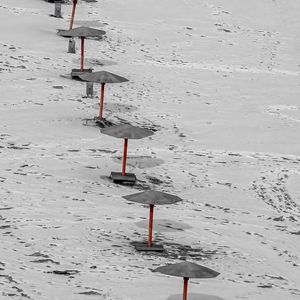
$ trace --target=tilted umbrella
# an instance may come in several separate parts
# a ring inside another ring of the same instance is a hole
[[[100,103],[100,107],[98,119],[103,120],[104,99],[104,88],[106,83],[120,83],[129,81],[129,80],[125,78],[115,74],[105,71],[99,71],[97,72],[88,73],[80,75],[79,74],[79,78],[83,80],[83,81],[100,83],[101,84]]]
[[[153,135],[152,131],[137,127],[127,124],[117,125],[106,128],[101,129],[102,133],[113,137],[120,138],[124,139],[124,150],[123,157],[122,172],[111,172],[111,177],[114,182],[123,182],[134,183],[136,179],[135,175],[131,173],[126,173],[127,147],[128,149],[128,139],[141,139]]]
[[[73,0],[72,12],[71,17],[70,24],[70,28],[69,28],[70,30],[73,29],[73,26],[75,14],[77,2],[77,0]]]
[[[77,37],[81,38],[81,66],[80,71],[83,72],[84,68],[84,42],[85,38],[92,37],[96,37],[100,38],[107,33],[105,31],[83,26],[74,29],[66,30],[60,30],[58,31],[58,35],[65,37]]]
[[[153,221],[154,205],[162,205],[173,204],[183,200],[177,196],[159,191],[155,191],[151,190],[152,191],[147,191],[133,194],[122,197],[126,199],[126,200],[143,204],[146,204],[150,206],[149,223],[148,241],[147,244],[141,243],[143,244],[136,244],[136,250],[141,251],[162,251],[164,250],[163,246],[159,245],[153,245],[152,239],[153,225]]]
[[[172,276],[182,277],[184,278],[183,299],[183,300],[187,300],[187,296],[188,282],[189,278],[213,278],[217,277],[220,273],[208,268],[194,263],[188,262],[184,262],[178,263],[165,266],[159,267],[152,271],[161,273]]]

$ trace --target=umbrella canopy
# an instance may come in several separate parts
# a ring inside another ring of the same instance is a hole
[[[217,277],[220,273],[217,272],[213,270],[203,266],[188,262],[181,262],[183,263],[179,263],[156,268],[153,272],[159,272],[168,275],[181,277],[188,278],[212,278]]]
[[[74,29],[66,30],[60,30],[58,31],[58,35],[65,37],[80,37],[84,38],[91,37],[102,37],[102,36],[107,33],[105,31],[83,26],[84,27],[79,27]]]
[[[124,125],[120,125],[112,126],[107,128],[101,129],[101,133],[118,138],[129,139],[140,139],[153,135],[153,132],[142,128],[133,126],[128,124],[122,124]]]
[[[136,202],[144,204],[153,205],[157,205],[172,204],[183,200],[177,196],[162,192],[156,191],[144,191],[146,192],[142,192],[129,195],[122,197],[129,201]]]
[[[109,72],[105,71],[97,71],[99,72],[94,72],[86,74],[81,75],[78,77],[84,81],[100,83],[120,83],[129,81],[129,80],[125,78]]]

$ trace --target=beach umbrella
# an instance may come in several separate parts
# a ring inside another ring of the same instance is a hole
[[[208,268],[194,263],[188,262],[184,262],[178,263],[165,266],[159,267],[152,271],[172,276],[183,277],[184,279],[183,296],[183,300],[187,300],[187,296],[188,282],[189,278],[213,278],[217,277],[220,273]]]
[[[117,125],[106,128],[101,129],[102,133],[113,137],[120,138],[124,139],[124,150],[123,155],[122,172],[111,172],[111,177],[114,182],[123,182],[134,183],[136,179],[135,175],[131,173],[126,173],[126,163],[127,157],[128,139],[141,139],[153,135],[152,131],[137,127],[127,124]]]
[[[83,72],[84,68],[84,40],[89,37],[100,38],[106,33],[105,31],[83,26],[74,29],[66,30],[60,30],[58,31],[58,35],[69,38],[72,37],[77,37],[81,38],[81,66],[80,71]]]
[[[70,28],[69,28],[70,30],[73,29],[73,26],[75,14],[77,2],[77,0],[73,0],[72,12],[71,17],[70,24]]]
[[[79,78],[83,80],[83,81],[100,83],[101,85],[100,100],[100,107],[98,119],[103,120],[104,99],[104,88],[106,83],[120,83],[129,81],[129,80],[125,78],[115,74],[105,71],[99,71],[97,72],[88,73],[80,75],[79,74]]]
[[[129,201],[149,205],[150,207],[149,222],[148,241],[146,244],[142,243],[143,244],[137,243],[135,246],[137,251],[162,251],[164,250],[163,246],[159,245],[154,245],[152,241],[153,224],[154,206],[157,205],[164,205],[173,204],[183,200],[177,196],[159,191],[155,191],[151,190],[152,191],[147,191],[133,194],[122,197]]]

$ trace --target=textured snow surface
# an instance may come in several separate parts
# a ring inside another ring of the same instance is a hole
[[[156,131],[154,135],[146,139],[129,141],[128,172],[134,172],[139,180],[135,187],[117,186],[108,179],[110,172],[121,170],[122,140],[100,134],[99,128],[85,121],[97,115],[99,85],[95,85],[94,99],[85,97],[85,83],[70,79],[71,68],[79,68],[79,48],[76,54],[67,54],[68,40],[56,35],[57,29],[68,29],[71,5],[63,5],[63,19],[53,19],[54,5],[41,0],[0,0],[0,153],[1,157],[0,192],[0,299],[66,300],[113,299],[151,300],[179,299],[182,291],[182,280],[150,272],[156,267],[185,259],[212,268],[222,274],[214,280],[190,280],[190,299],[201,300],[235,299],[268,300],[295,300],[300,298],[300,187],[300,83],[299,79],[300,61],[300,0],[100,0],[96,3],[79,2],[74,26],[88,26],[107,31],[104,41],[86,40],[86,66],[115,73],[129,79],[129,83],[105,85],[105,113],[107,119],[117,124],[126,122]],[[148,208],[127,202],[120,197],[147,189],[155,189],[178,195],[185,200],[181,203],[155,208],[155,240],[164,244],[169,254],[137,254],[129,242],[147,239]]]

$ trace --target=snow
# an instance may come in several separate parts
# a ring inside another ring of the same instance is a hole
[[[86,25],[105,30],[108,36],[102,41],[86,40],[86,67],[112,72],[129,79],[129,83],[105,85],[105,117],[115,123],[129,122],[133,125],[156,130],[151,138],[129,141],[128,172],[134,172],[139,180],[134,187],[115,185],[108,178],[111,171],[121,171],[122,141],[100,134],[99,128],[84,121],[97,115],[99,85],[95,85],[94,99],[85,98],[85,83],[70,79],[71,68],[79,68],[79,48],[76,54],[67,54],[68,40],[56,35],[57,29],[67,29],[71,10],[71,5],[63,5],[63,19],[51,18],[55,6],[42,0],[0,0],[0,51],[1,139],[0,262],[0,299],[71,299],[178,299],[182,291],[182,280],[151,272],[155,267],[184,259],[207,266],[221,273],[216,279],[189,281],[190,299],[215,300],[219,299],[286,300],[299,299],[300,291],[299,196],[300,153],[299,132],[300,127],[299,84],[299,1],[289,0],[209,0],[205,1],[185,0],[100,0],[96,3],[79,2],[74,26]],[[127,203],[122,196],[149,188],[176,194],[184,199],[183,203],[156,208],[154,218],[154,238],[165,245],[168,254],[154,255],[136,253],[130,242],[146,239],[148,210],[141,205]]]

